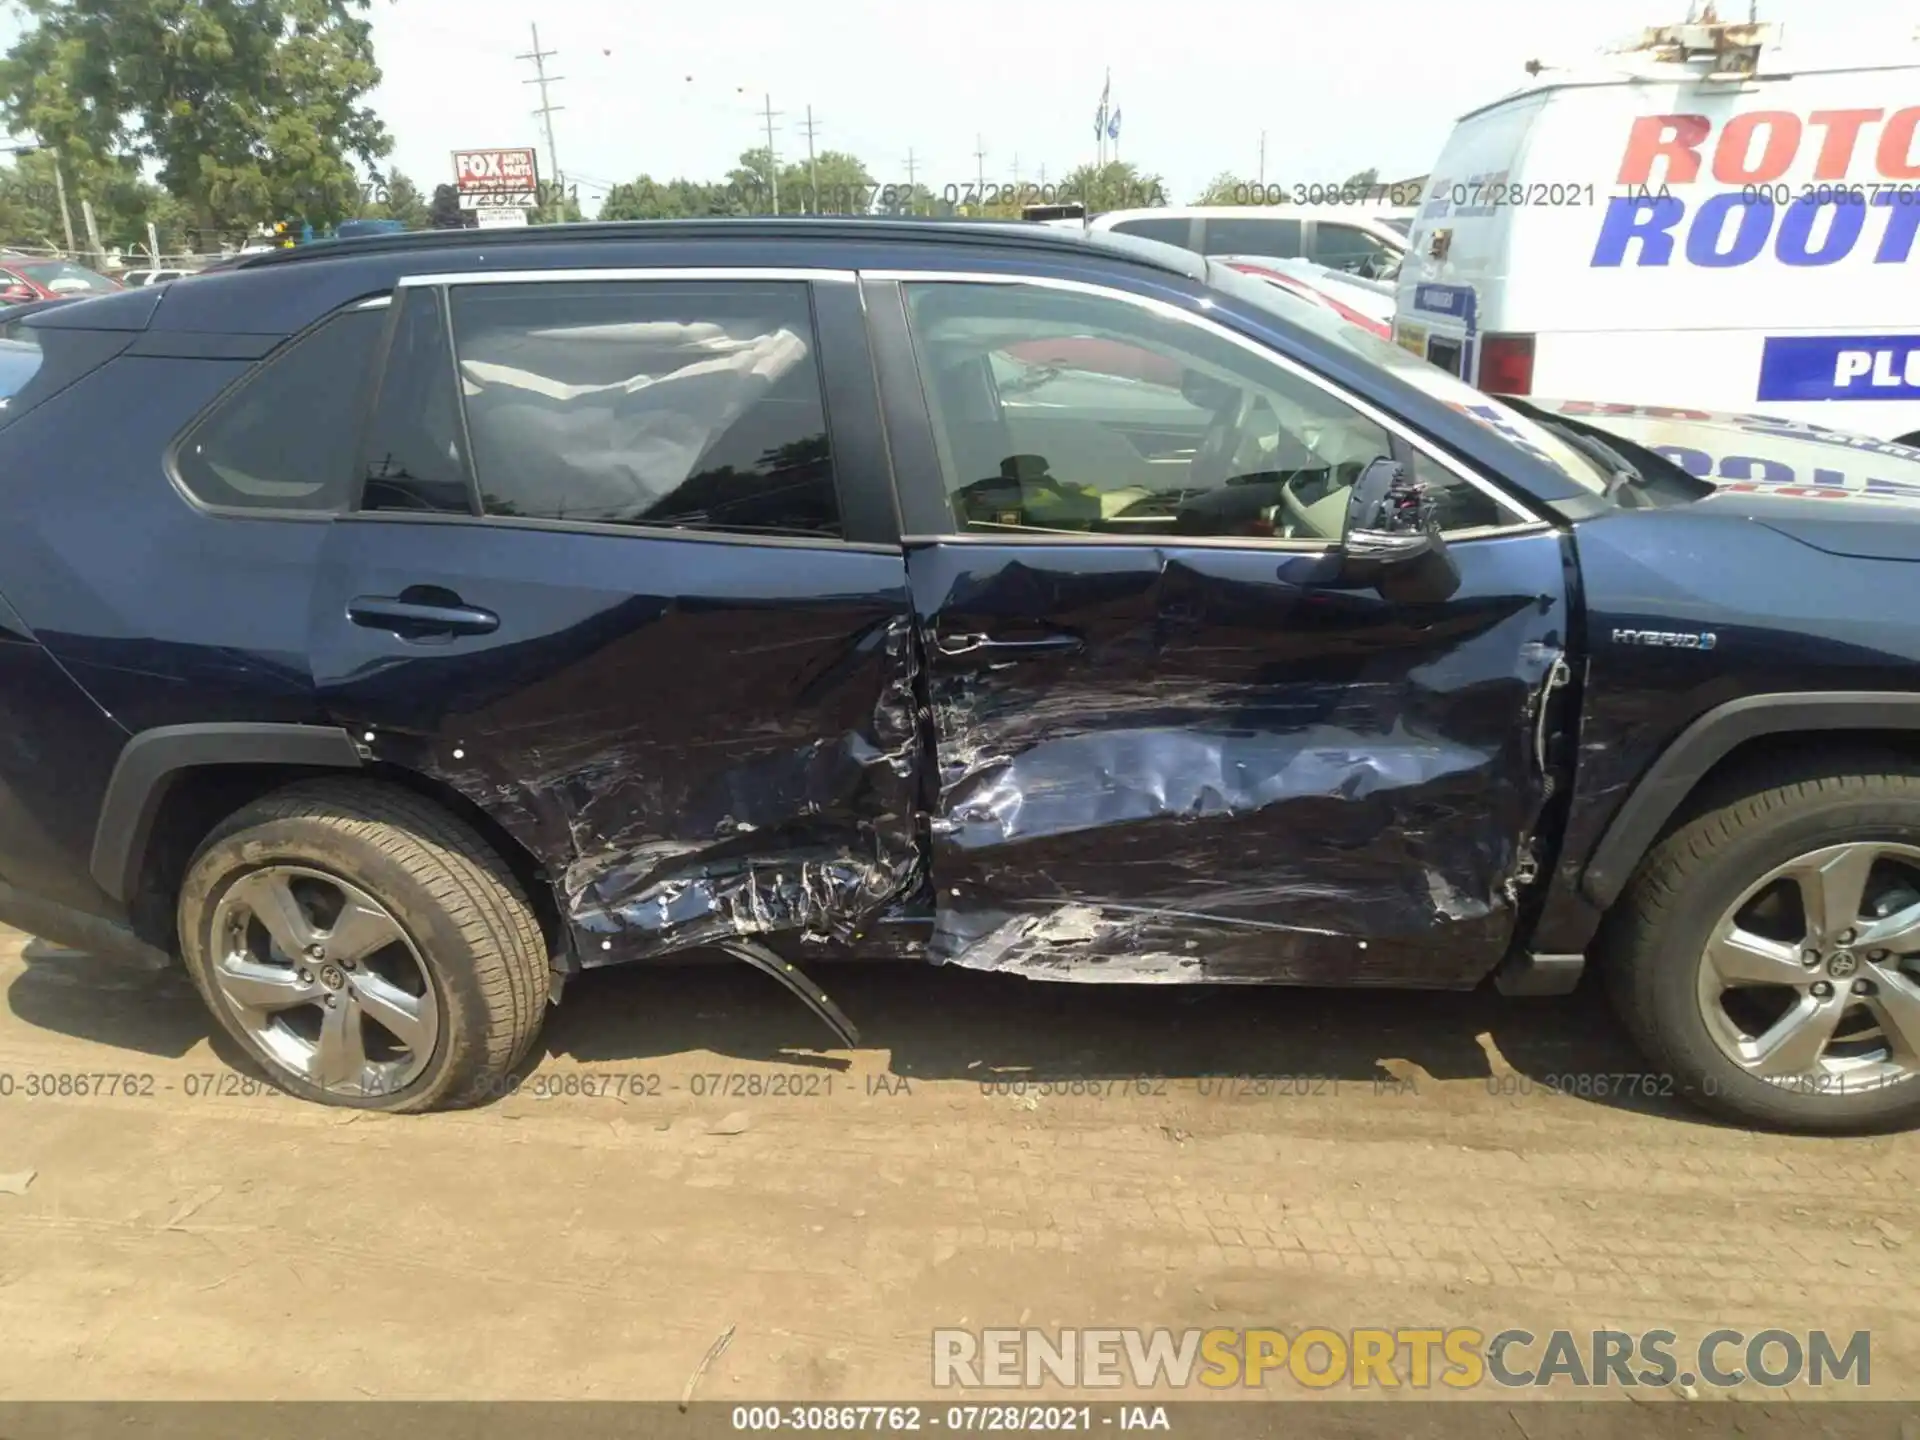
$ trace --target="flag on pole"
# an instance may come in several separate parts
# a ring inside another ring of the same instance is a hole
[[[1110,70],[1107,74],[1096,116],[1094,131],[1097,139],[1103,138],[1107,133],[1109,121]]]
[[[1107,128],[1107,137],[1116,141],[1120,132],[1121,118],[1121,111],[1117,106],[1112,112]]]

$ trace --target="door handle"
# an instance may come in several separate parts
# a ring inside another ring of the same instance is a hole
[[[347,606],[347,616],[355,625],[389,631],[405,639],[412,639],[489,634],[499,629],[499,616],[487,610],[458,603],[421,603],[394,597],[367,596],[354,599]]]
[[[999,639],[983,634],[942,637],[936,642],[939,652],[946,656],[980,655],[989,659],[1070,653],[1084,648],[1084,642],[1078,637],[1061,633],[1023,639]]]

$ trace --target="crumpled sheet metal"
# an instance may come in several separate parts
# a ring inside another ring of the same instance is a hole
[[[937,912],[932,959],[975,968],[1079,981],[1205,980],[1470,983],[1511,934],[1514,910],[1505,890],[1543,798],[1527,715],[1564,643],[1563,612],[1525,584],[1454,611],[1442,633],[1354,654],[1338,666],[1296,661],[1284,604],[1275,603],[1270,634],[1208,625],[1193,596],[1207,587],[1204,556],[1178,581],[1189,626],[1147,636],[1088,617],[1085,649],[1043,683],[1027,665],[936,670],[930,682],[941,764],[939,809],[932,823]],[[1557,555],[1544,555],[1542,580],[1557,581]]]
[[[626,734],[572,735],[562,744],[532,749],[533,764],[518,773],[454,772],[447,777],[470,794],[487,789],[491,808],[548,865],[587,966],[654,956],[729,939],[784,931],[848,941],[923,876],[914,802],[921,768],[913,686],[916,669],[907,620],[898,617],[850,636],[837,662],[799,687],[782,728],[759,736],[727,736],[728,747],[745,755],[720,769],[702,767],[697,750],[664,754]],[[492,748],[483,730],[468,749],[481,756]],[[740,721],[721,710],[710,721],[724,730]]]

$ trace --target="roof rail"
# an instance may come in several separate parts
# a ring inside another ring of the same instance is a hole
[[[217,268],[243,270],[381,254],[628,241],[776,238],[956,242],[998,247],[1087,252],[1089,248],[1153,268],[1191,276],[1204,271],[1199,258],[1161,246],[1132,242],[1130,237],[1007,221],[876,216],[808,216],[800,217],[741,217],[648,221],[580,222],[511,229],[445,229],[334,239],[323,245],[300,246],[235,257]]]

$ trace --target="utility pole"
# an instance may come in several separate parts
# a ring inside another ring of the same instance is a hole
[[[986,186],[984,176],[984,162],[986,154],[983,137],[977,134],[975,155],[977,166],[977,179],[976,206],[984,206]]]
[[[100,241],[95,214],[89,200],[83,198],[81,204],[86,231],[89,242],[89,254],[95,267],[103,267],[105,263],[105,253]]]
[[[1259,151],[1259,160],[1256,181],[1257,185],[1264,187],[1264,175],[1265,169],[1267,132],[1263,130],[1260,134]]]
[[[817,128],[809,103],[806,110],[805,132],[807,137],[809,181],[813,213],[817,215],[820,211],[820,203],[814,139]]]
[[[780,213],[778,163],[774,145],[774,117],[785,112],[774,112],[771,108],[771,100],[769,92],[764,98],[764,115],[768,169],[771,191],[772,213],[777,217]]]
[[[908,181],[908,214],[917,214],[917,165],[914,151],[910,147],[905,160],[905,164]]]
[[[63,169],[58,152],[49,147],[49,152],[53,159],[57,198],[60,209],[67,250],[71,254],[77,249],[72,219],[68,204]]]
[[[548,85],[560,82],[565,77],[547,75],[544,62],[559,52],[541,50],[536,23],[531,28],[533,49],[530,53],[521,55],[517,59],[532,62],[537,73],[534,79],[522,82],[539,85],[541,105],[534,113],[543,122],[556,205],[556,214],[563,220],[566,212],[562,178],[558,163],[551,114],[566,107],[551,105],[549,95]],[[536,194],[536,204],[540,197]]]

